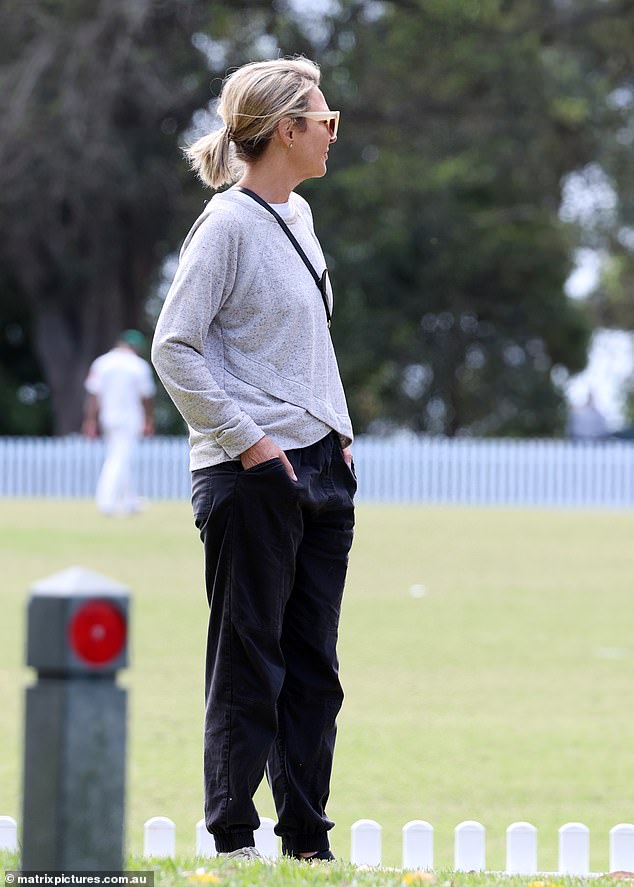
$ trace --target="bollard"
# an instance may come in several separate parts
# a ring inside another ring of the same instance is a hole
[[[537,864],[537,828],[530,823],[526,822],[515,822],[508,827],[506,833],[506,874],[512,874],[529,875],[534,874],[538,871]]]
[[[609,872],[624,871],[630,872],[634,871],[634,824],[628,823],[620,823],[611,829],[609,835]]]
[[[484,871],[486,867],[485,862],[485,828],[481,823],[474,821],[464,821],[455,827],[454,854],[454,867],[456,871]]]
[[[266,858],[273,861],[279,857],[279,840],[274,831],[275,821],[267,817],[262,817],[259,826],[254,835],[255,845],[256,849]]]
[[[5,850],[13,852],[18,849],[17,830],[17,823],[12,817],[6,816],[0,816],[0,850]]]
[[[355,822],[351,828],[351,862],[355,865],[380,866],[381,862],[382,850],[381,827],[375,820],[363,819]]]
[[[434,830],[430,823],[422,820],[414,820],[406,823],[402,831],[402,869],[412,869],[433,870],[433,838]]]
[[[143,853],[144,857],[165,858],[174,858],[175,854],[176,838],[176,827],[174,822],[167,817],[161,816],[155,816],[146,821],[144,828],[144,849]]]
[[[582,877],[589,874],[589,847],[590,835],[588,827],[582,823],[571,822],[559,827],[558,873]]]
[[[217,854],[213,837],[206,829],[205,819],[201,818],[196,824],[196,856],[207,857],[215,857]]]
[[[37,683],[27,688],[23,780],[23,869],[60,871],[121,870],[123,859],[126,714],[126,692],[115,685],[115,672],[127,664],[128,591],[122,586],[89,570],[74,567],[32,585],[28,605],[27,664],[37,669]]]

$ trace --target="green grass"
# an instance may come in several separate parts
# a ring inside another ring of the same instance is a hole
[[[615,882],[609,877],[586,879],[557,876],[537,879],[533,877],[505,876],[498,873],[458,873],[445,870],[434,874],[420,871],[404,872],[386,868],[366,869],[338,861],[332,864],[308,865],[292,860],[281,860],[272,865],[258,862],[238,863],[227,860],[178,857],[174,860],[154,860],[150,863],[144,859],[138,857],[127,859],[126,868],[134,879],[136,873],[154,871],[154,887],[205,887],[216,884],[222,887],[268,887],[318,887],[325,884],[343,887],[430,887],[486,887],[497,884],[507,887],[579,887],[590,884],[594,887],[607,887]],[[19,869],[18,855],[0,852],[0,869],[5,871]]]
[[[570,820],[585,822],[591,828],[591,870],[602,871],[608,866],[608,830],[617,823],[634,821],[634,648],[632,620],[634,513],[628,512],[361,506],[342,619],[340,658],[346,700],[342,711],[329,812],[338,824],[332,835],[334,853],[349,859],[351,823],[360,818],[373,818],[382,824],[384,865],[400,865],[401,828],[409,819],[424,818],[435,827],[435,858],[438,869],[453,865],[453,830],[461,820],[477,819],[487,827],[487,868],[504,869],[504,829],[515,820],[528,820],[539,828],[539,866],[547,872],[557,869],[557,827]],[[135,520],[102,519],[88,501],[3,500],[1,509],[2,617],[0,624],[0,812],[19,819],[23,690],[33,676],[23,666],[25,604],[30,583],[76,563],[108,575],[133,589],[132,665],[120,681],[130,688],[128,803],[128,851],[141,854],[143,822],[152,815],[167,815],[176,821],[178,854],[194,853],[194,826],[201,814],[201,741],[203,649],[206,629],[201,550],[187,503],[157,503]],[[257,793],[261,815],[275,816],[265,785]],[[424,585],[424,597],[411,597],[411,585]]]

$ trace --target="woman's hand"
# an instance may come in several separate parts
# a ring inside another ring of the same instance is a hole
[[[352,470],[352,465],[353,459],[351,446],[343,448],[342,453],[345,461],[348,467]]]
[[[279,458],[292,481],[297,481],[297,477],[291,464],[283,450],[275,444],[273,440],[267,436],[264,436],[240,455],[241,462],[245,470],[272,459]]]

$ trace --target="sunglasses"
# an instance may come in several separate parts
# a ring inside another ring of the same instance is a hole
[[[311,119],[328,123],[328,130],[331,139],[335,139],[337,135],[340,117],[340,111],[330,111],[326,112],[320,111],[316,111],[312,112],[303,112],[299,117]]]

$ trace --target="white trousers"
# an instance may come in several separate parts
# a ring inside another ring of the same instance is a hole
[[[122,428],[104,429],[106,448],[106,455],[96,489],[96,502],[98,509],[107,514],[118,514],[131,513],[139,509],[139,501],[134,489],[132,466],[134,454],[139,437],[137,432]]]

